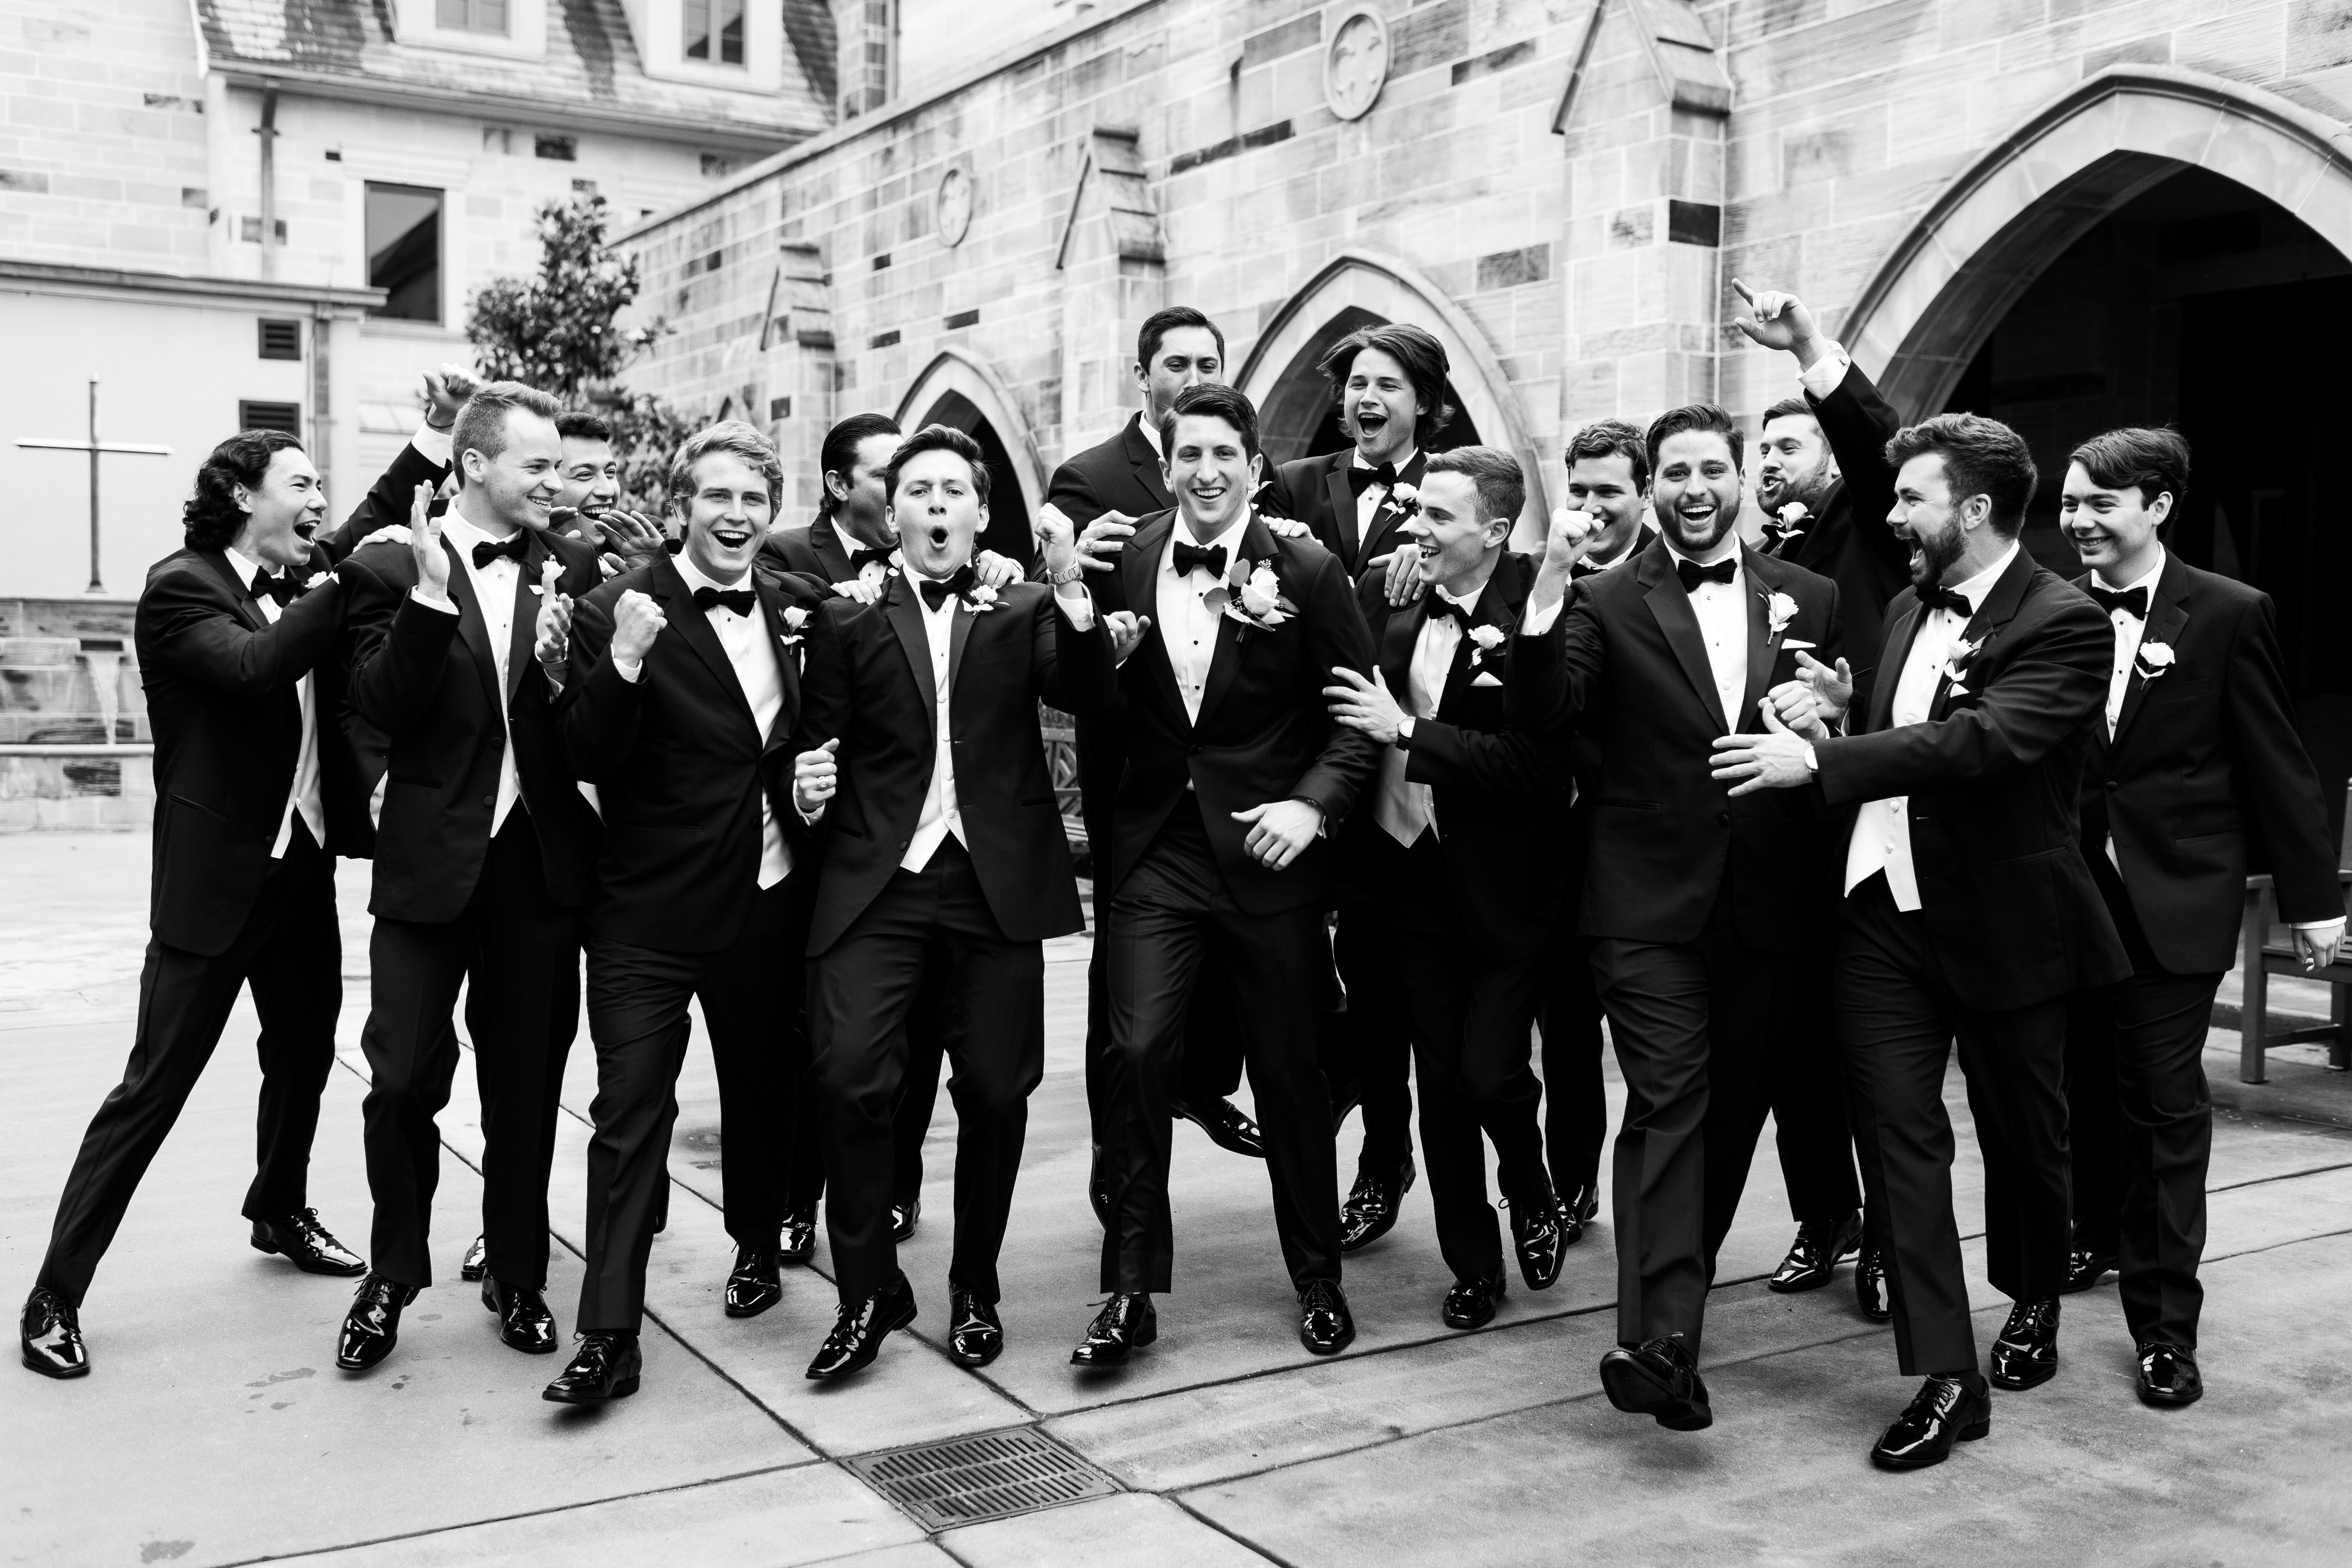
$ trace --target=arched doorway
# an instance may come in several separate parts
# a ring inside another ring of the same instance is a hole
[[[1445,347],[1451,370],[1447,399],[1458,409],[1454,420],[1433,445],[1439,449],[1479,442],[1502,447],[1517,456],[1530,483],[1520,531],[1540,531],[1549,513],[1542,465],[1526,432],[1507,376],[1476,326],[1410,264],[1367,251],[1350,250],[1334,259],[1280,309],[1253,346],[1235,382],[1261,411],[1262,442],[1271,463],[1339,449],[1349,443],[1339,429],[1331,391],[1315,365],[1339,338],[1363,326],[1402,321],[1429,330]]]
[[[940,353],[918,378],[899,404],[895,418],[909,432],[929,424],[944,424],[975,438],[991,470],[990,520],[978,545],[1029,565],[1033,559],[1032,520],[1044,498],[1042,466],[1009,390],[982,361],[952,348]]]
[[[2339,812],[2352,761],[2352,681],[2338,655],[2341,618],[2330,595],[2337,504],[2334,455],[2352,409],[2341,371],[2352,346],[2352,174],[2331,142],[2342,128],[2271,95],[2189,71],[2137,66],[2095,78],[2035,115],[1958,181],[1889,258],[1848,317],[1845,339],[1906,417],[1957,407],[2009,422],[2031,441],[2045,482],[2029,516],[2028,543],[2046,565],[2071,574],[2080,568],[2057,526],[2057,492],[2067,452],[2084,437],[2120,424],[2173,424],[2189,439],[2196,458],[2187,502],[2166,542],[2186,560],[2255,584],[2273,596],[2301,730]]]

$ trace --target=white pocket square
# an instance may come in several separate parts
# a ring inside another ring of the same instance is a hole
[[[1499,688],[1505,683],[1494,674],[1483,672],[1477,675],[1471,683],[1473,687]]]
[[[1810,650],[1818,647],[1813,643],[1801,639],[1789,638],[1783,641],[1781,647],[1785,651]]]

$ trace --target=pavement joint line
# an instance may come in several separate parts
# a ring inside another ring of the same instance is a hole
[[[2352,1160],[2295,1171],[2252,1177],[2240,1181],[2208,1187],[2207,1195],[2225,1192],[2231,1192],[2283,1181],[2289,1181],[2315,1175],[2352,1169]]]
[[[1217,1520],[1202,1512],[1171,1491],[1165,1493],[1149,1493],[1144,1495],[1161,1496],[1195,1521],[1232,1541],[1260,1558],[1282,1568],[1297,1568],[1290,1560],[1263,1546]]]

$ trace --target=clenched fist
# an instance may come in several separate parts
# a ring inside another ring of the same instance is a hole
[[[610,648],[611,657],[619,662],[642,662],[667,622],[663,610],[648,595],[632,589],[622,595],[614,607],[614,628]]]
[[[804,817],[813,819],[820,815],[837,789],[837,765],[835,759],[840,742],[836,738],[826,742],[820,749],[799,753],[794,762],[793,797],[795,806]]]

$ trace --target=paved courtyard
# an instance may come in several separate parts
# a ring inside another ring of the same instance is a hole
[[[10,1563],[475,1563],[982,1564],[1966,1563],[2221,1564],[2352,1562],[2352,1392],[2342,1323],[2352,1284],[2352,1086],[2307,1048],[2278,1053],[2267,1088],[2235,1083],[2235,1035],[2216,1035],[2206,1058],[2222,1110],[2216,1140],[2201,1405],[2161,1414],[2139,1406],[2113,1282],[2066,1302],[2063,1374],[2040,1391],[1997,1394],[1993,1435],[1937,1470],[1903,1479],[1869,1468],[1866,1446],[1908,1394],[1887,1331],[1859,1319],[1847,1286],[1789,1300],[1761,1288],[1790,1234],[1777,1167],[1760,1159],[1710,1306],[1706,1365],[1718,1420],[1708,1433],[1676,1436],[1609,1408],[1593,1371],[1613,1337],[1613,1239],[1603,1216],[1549,1293],[1512,1292],[1490,1330],[1461,1336],[1436,1321],[1446,1280],[1420,1190],[1392,1236],[1348,1264],[1359,1342],[1328,1363],[1299,1351],[1262,1172],[1180,1127],[1174,1175],[1179,1290],[1162,1301],[1162,1339],[1121,1374],[1080,1375],[1066,1361],[1097,1298],[1080,1058],[1086,942],[1081,937],[1048,948],[1048,1058],[1005,1254],[1005,1355],[976,1376],[943,1354],[953,1120],[944,1097],[929,1144],[924,1223],[904,1255],[923,1316],[852,1386],[819,1389],[800,1375],[832,1318],[826,1249],[764,1317],[729,1321],[717,1299],[732,1251],[719,1222],[715,1081],[698,1042],[681,1084],[671,1226],[654,1248],[643,1393],[601,1412],[551,1406],[536,1396],[559,1363],[508,1352],[455,1266],[478,1214],[479,1125],[467,1072],[447,1113],[434,1252],[446,1277],[409,1310],[394,1360],[358,1379],[332,1369],[332,1338],[351,1289],[248,1250],[236,1208],[250,1171],[256,1070],[247,1004],[151,1173],[83,1310],[96,1370],[73,1384],[0,1370],[0,1558]],[[145,834],[0,837],[0,1287],[12,1309],[30,1283],[73,1147],[128,1047],[146,911]],[[1042,1428],[1116,1478],[1116,1496],[929,1534],[843,1463],[899,1444],[1019,1427]],[[345,866],[343,1066],[328,1087],[311,1188],[326,1224],[363,1249],[369,1215],[359,1135],[365,979],[365,868]],[[576,1298],[592,1063],[583,1031],[567,1079],[551,1298],[567,1330]],[[1963,1232],[1975,1233],[1979,1177],[1955,1076]],[[1977,1269],[1981,1337],[2003,1312]]]

